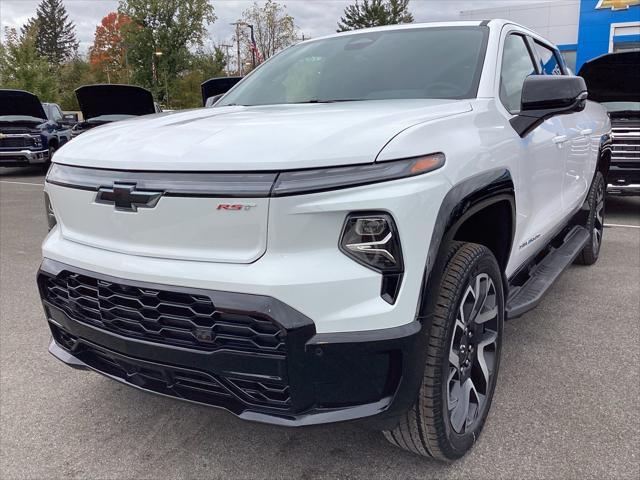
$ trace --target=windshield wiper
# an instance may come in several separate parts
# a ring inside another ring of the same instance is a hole
[[[290,103],[297,104],[317,104],[315,103],[322,104],[337,103],[348,102],[365,101],[368,99],[331,99],[325,100],[315,99],[311,99],[311,100],[296,102],[292,102]]]

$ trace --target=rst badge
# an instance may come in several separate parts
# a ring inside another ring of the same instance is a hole
[[[222,203],[217,205],[217,210],[236,211],[250,210],[258,205],[254,203],[230,204]]]

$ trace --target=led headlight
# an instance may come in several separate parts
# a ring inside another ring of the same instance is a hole
[[[343,253],[365,266],[374,270],[385,274],[402,273],[403,267],[402,252],[398,232],[392,217],[387,213],[379,212],[352,213],[346,218],[340,242],[340,248]]]
[[[42,146],[42,140],[40,135],[34,135],[30,136],[32,137],[33,146],[37,148],[43,147]]]

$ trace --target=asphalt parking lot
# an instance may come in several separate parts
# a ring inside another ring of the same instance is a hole
[[[348,423],[291,430],[241,421],[225,412],[142,393],[93,373],[73,371],[47,354],[49,336],[35,286],[35,276],[40,260],[40,244],[47,231],[42,196],[43,172],[14,170],[0,171],[0,478],[28,478],[307,478],[421,478],[523,479],[528,478],[638,478],[640,474],[640,258],[640,198],[608,198],[607,227],[600,261],[593,267],[574,266],[565,272],[538,308],[523,317],[507,323],[501,370],[492,410],[485,431],[470,455],[450,467],[413,456],[390,446],[379,434]]]

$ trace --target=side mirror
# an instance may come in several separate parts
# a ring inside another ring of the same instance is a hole
[[[209,79],[201,84],[201,92],[203,101],[203,105],[208,106],[207,103],[211,97],[218,96],[218,97],[226,93],[238,83],[244,77],[236,76],[234,77],[217,77]]]
[[[523,85],[521,100],[521,109],[518,115],[510,120],[511,125],[522,138],[546,119],[558,115],[582,111],[586,107],[587,89],[583,78],[574,76],[559,76],[533,75],[526,78]]]
[[[225,94],[219,94],[208,98],[207,99],[205,103],[205,107],[211,107]]]

